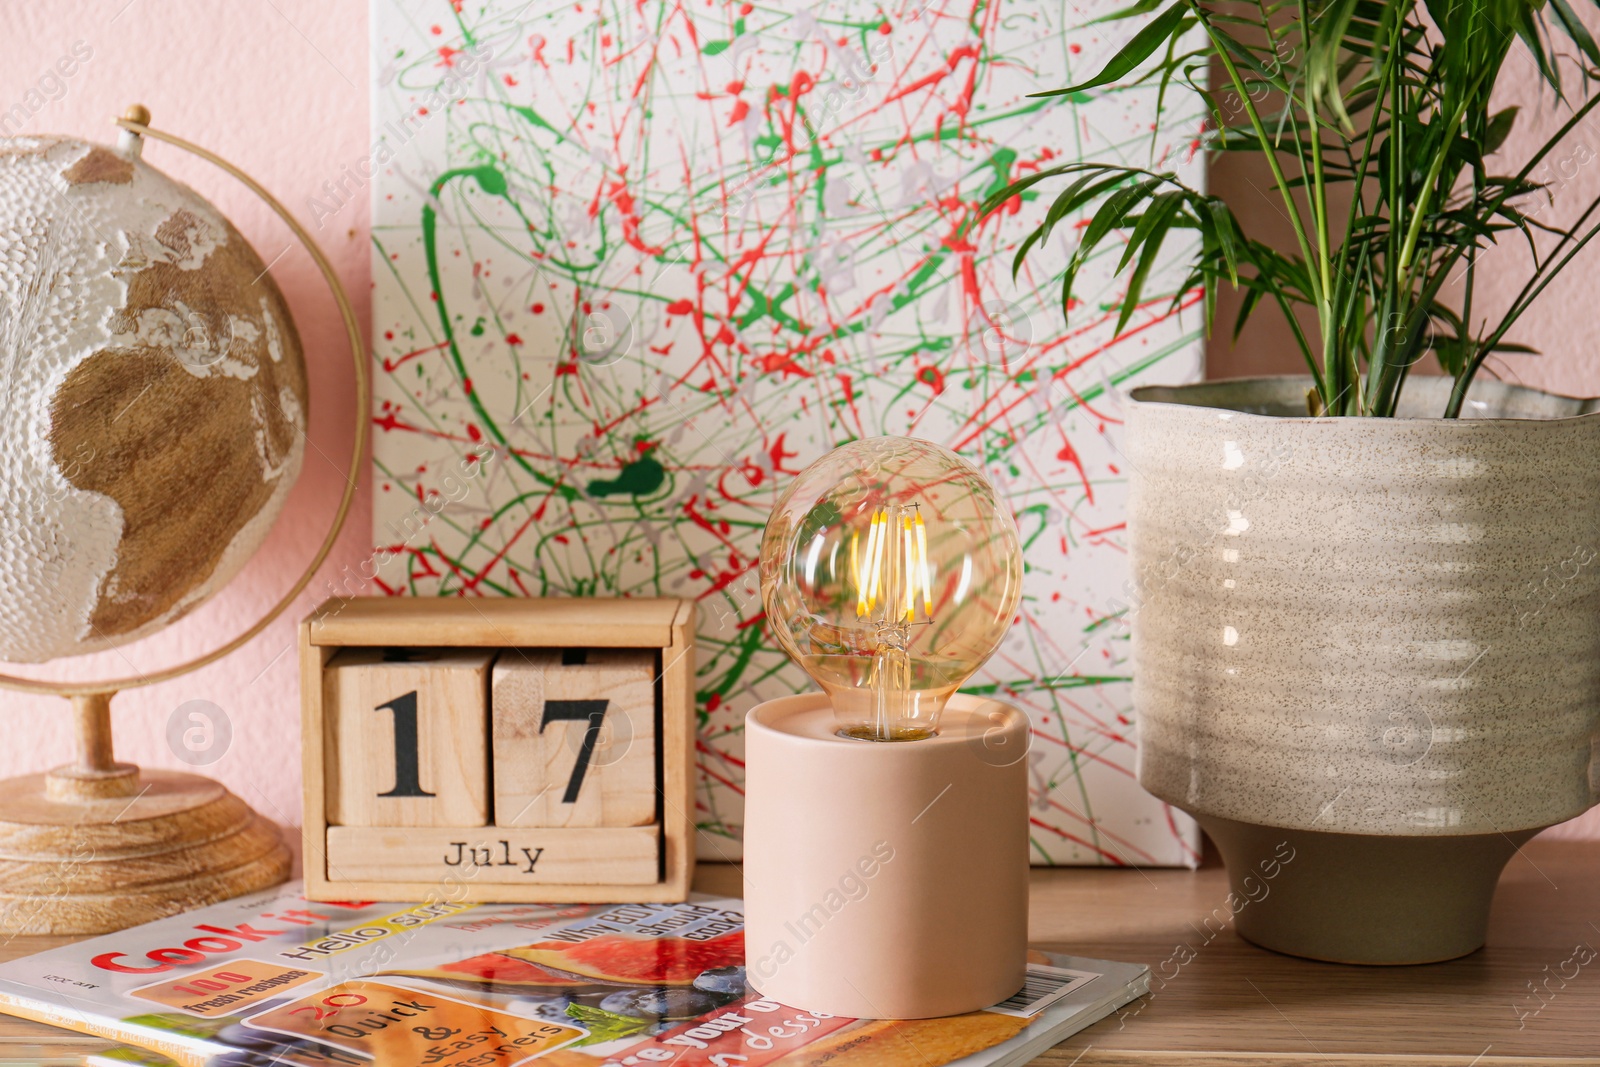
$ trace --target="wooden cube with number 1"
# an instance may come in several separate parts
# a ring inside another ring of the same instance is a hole
[[[492,685],[492,739],[495,825],[509,827],[638,827],[656,821],[656,655],[640,649],[506,650],[494,666]]]
[[[401,827],[484,826],[489,820],[488,681],[494,652],[474,649],[394,649],[347,648],[332,658],[324,675],[325,738],[328,766],[327,819],[332,825]]]

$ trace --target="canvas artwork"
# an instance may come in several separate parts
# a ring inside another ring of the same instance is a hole
[[[816,3],[373,0],[373,154],[359,169],[372,177],[376,394],[374,516],[381,593],[422,596],[689,596],[700,604],[698,682],[700,855],[732,859],[740,853],[743,715],[754,703],[810,685],[765,633],[755,560],[765,516],[792,476],[832,447],[862,436],[906,433],[948,445],[981,466],[1012,504],[1027,552],[1025,599],[1009,639],[968,690],[1003,695],[1033,716],[1031,835],[1035,863],[1178,865],[1198,860],[1194,825],[1138,788],[1128,675],[1121,391],[1133,383],[1194,381],[1200,374],[1198,294],[1175,293],[1179,271],[1151,279],[1130,327],[1115,337],[1116,256],[1095,260],[1066,319],[1057,276],[1082,222],[1070,217],[1012,279],[1015,249],[1051,202],[1029,194],[980,219],[977,205],[1007,180],[1083,156],[1178,162],[1198,185],[1201,115],[1175,86],[1158,129],[1154,86],[1031,99],[1061,76],[1092,74],[1137,26],[1093,24],[1097,3],[837,0]]]

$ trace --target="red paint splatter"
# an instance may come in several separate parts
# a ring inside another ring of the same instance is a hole
[[[1076,469],[1087,500],[1090,504],[1094,504],[1094,495],[1092,482],[1087,475],[1081,459],[1065,433],[1061,430],[1062,447],[1056,454],[1057,459],[1071,464]]]
[[[383,361],[383,366],[386,372],[392,372],[408,361],[429,352],[440,350],[448,346],[449,341],[444,341],[437,344],[414,350],[396,358],[392,359],[386,357]]]
[[[641,238],[639,231],[641,220],[636,210],[636,203],[625,182],[611,182],[608,191],[609,198],[623,216],[623,235],[626,242],[636,250],[651,256],[665,254],[663,248],[646,245]]]

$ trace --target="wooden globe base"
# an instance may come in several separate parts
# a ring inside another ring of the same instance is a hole
[[[218,782],[197,775],[165,770],[145,770],[121,763],[117,773],[86,778],[77,767],[0,781],[0,933],[82,935],[113,931],[281,883],[290,875],[291,857],[276,828]]]
[[[81,935],[110,932],[281,883],[290,875],[291,857],[276,828],[218,782],[185,772],[140,769],[112,758],[108,692],[73,697],[79,746],[78,762],[48,772],[0,781],[0,934]]]

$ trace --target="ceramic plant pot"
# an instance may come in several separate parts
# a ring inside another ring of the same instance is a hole
[[[1441,420],[1450,381],[1414,376],[1406,385],[1399,419],[1305,418],[1308,378],[1255,379],[1135,390],[1127,423],[1134,697],[1140,732],[1139,779],[1147,790],[1194,815],[1217,844],[1230,871],[1237,932],[1263,947],[1315,959],[1368,964],[1420,963],[1453,958],[1483,946],[1492,890],[1506,861],[1536,831],[1578,815],[1597,801],[1600,718],[1600,414],[1600,404],[1484,381],[1468,395],[1468,419]]]

